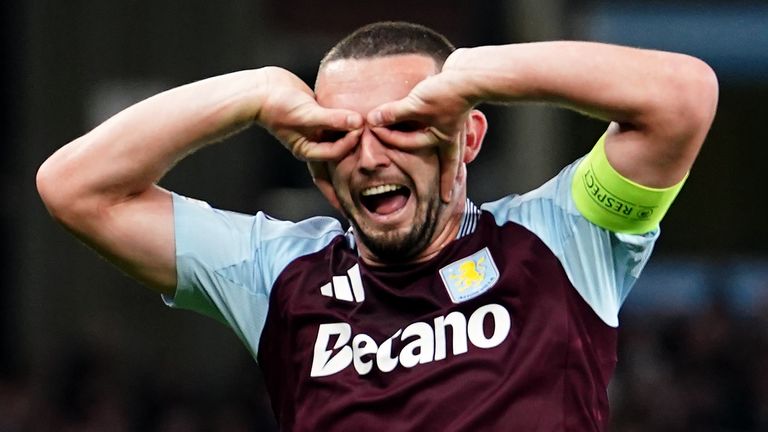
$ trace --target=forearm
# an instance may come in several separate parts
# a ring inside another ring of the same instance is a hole
[[[54,217],[82,240],[131,275],[163,293],[173,294],[177,281],[175,246],[176,226],[173,202],[169,192],[156,186],[156,182],[181,158],[205,144],[214,142],[254,122],[268,130],[298,157],[307,160],[331,159],[348,153],[360,134],[353,132],[334,142],[316,143],[312,139],[325,129],[348,130],[359,128],[362,121],[361,115],[349,111],[324,109],[317,104],[310,88],[294,74],[278,67],[266,67],[256,70],[238,72],[208,79],[173,89],[145,100],[119,113],[87,134],[66,145],[47,160],[38,172],[37,185],[44,202]]]
[[[61,148],[44,163],[38,173],[38,187],[45,202],[53,212],[64,207],[91,206],[108,206],[140,194],[155,184],[179,159],[207,143],[213,142],[249,124],[258,112],[262,75],[261,70],[251,70],[215,77],[169,90],[138,103],[117,114],[90,132]]]
[[[688,55],[588,42],[555,41],[459,49],[446,63],[445,70],[465,73],[473,96],[481,100],[498,102],[537,101],[556,103],[605,120],[632,124],[638,127],[658,123],[656,117],[673,115],[675,106],[697,105],[700,99],[697,90],[711,81],[714,75],[706,64]]]
[[[461,90],[474,102],[484,101],[499,102],[533,101],[553,103],[617,124],[611,131],[615,139],[620,133],[622,138],[609,141],[606,149],[613,165],[630,178],[651,186],[665,186],[680,180],[690,167],[713,119],[717,101],[717,83],[713,72],[704,62],[686,55],[587,42],[561,41],[480,47],[459,50],[446,61],[444,72],[456,74]],[[618,147],[626,155],[616,157]],[[616,146],[618,142],[631,144]]]

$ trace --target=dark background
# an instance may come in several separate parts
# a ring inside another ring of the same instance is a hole
[[[273,430],[274,426],[255,363],[229,329],[191,313],[166,310],[159,297],[119,273],[52,222],[35,192],[35,170],[52,152],[126,106],[159,91],[213,75],[271,64],[287,67],[312,84],[319,59],[338,38],[362,24],[383,19],[404,19],[432,26],[461,46],[567,38],[595,40],[685,52],[706,59],[718,73],[721,86],[720,104],[714,126],[687,183],[665,221],[655,257],[628,300],[622,318],[621,361],[611,388],[614,431],[768,431],[768,261],[765,182],[768,109],[768,5],[764,2],[719,1],[632,2],[536,0],[463,2],[456,0],[365,2],[346,0],[162,1],[6,0],[2,3],[2,140],[0,144],[0,175],[4,199],[0,214],[1,287],[0,292],[0,432],[24,430],[189,431]],[[262,131],[253,128],[222,144],[205,149],[183,161],[163,182],[165,187],[224,208],[247,212],[262,210],[289,220],[331,211],[314,189],[304,167]],[[478,202],[534,188],[591,147],[606,125],[576,114],[545,107],[485,107],[492,127],[480,158],[470,168],[470,194]]]

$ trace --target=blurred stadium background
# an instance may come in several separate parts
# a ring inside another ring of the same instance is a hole
[[[768,242],[766,164],[768,160],[768,2],[698,0],[657,2],[536,0],[471,2],[455,0],[364,2],[345,0],[158,1],[6,0],[2,2],[3,61],[0,174],[4,201],[0,215],[2,288],[0,292],[0,431],[275,431],[257,367],[230,331],[217,323],[190,313],[166,311],[159,298],[101,261],[50,220],[34,190],[35,169],[50,153],[120,109],[158,91],[212,75],[270,64],[285,66],[312,83],[320,57],[337,38],[364,23],[385,19],[403,19],[431,25],[461,46],[565,38],[596,40],[686,52],[707,60],[717,70],[721,83],[720,107],[713,129],[685,188],[664,222],[656,254],[623,309],[619,368],[611,387],[613,431],[767,431],[768,427]],[[330,213],[304,169],[264,132],[254,128],[223,144],[206,149],[183,161],[163,182],[165,186],[221,207],[247,212],[263,209],[278,217],[295,219],[311,213]],[[534,188],[591,147],[605,125],[578,115],[544,107],[518,106],[487,108],[492,128],[480,159],[470,169],[471,194],[478,202]]]

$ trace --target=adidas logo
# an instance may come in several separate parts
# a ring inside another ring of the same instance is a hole
[[[332,281],[321,286],[320,291],[323,296],[335,298],[339,300],[353,302],[362,303],[365,297],[358,264],[356,264],[348,270],[346,276],[333,276]]]

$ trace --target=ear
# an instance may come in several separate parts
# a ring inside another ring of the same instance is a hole
[[[467,164],[473,161],[479,153],[487,130],[488,124],[485,116],[480,110],[471,110],[465,124],[465,147],[462,162]]]
[[[341,212],[341,208],[339,201],[332,184],[328,170],[327,162],[308,162],[307,165],[314,183],[332,206],[337,210]]]

